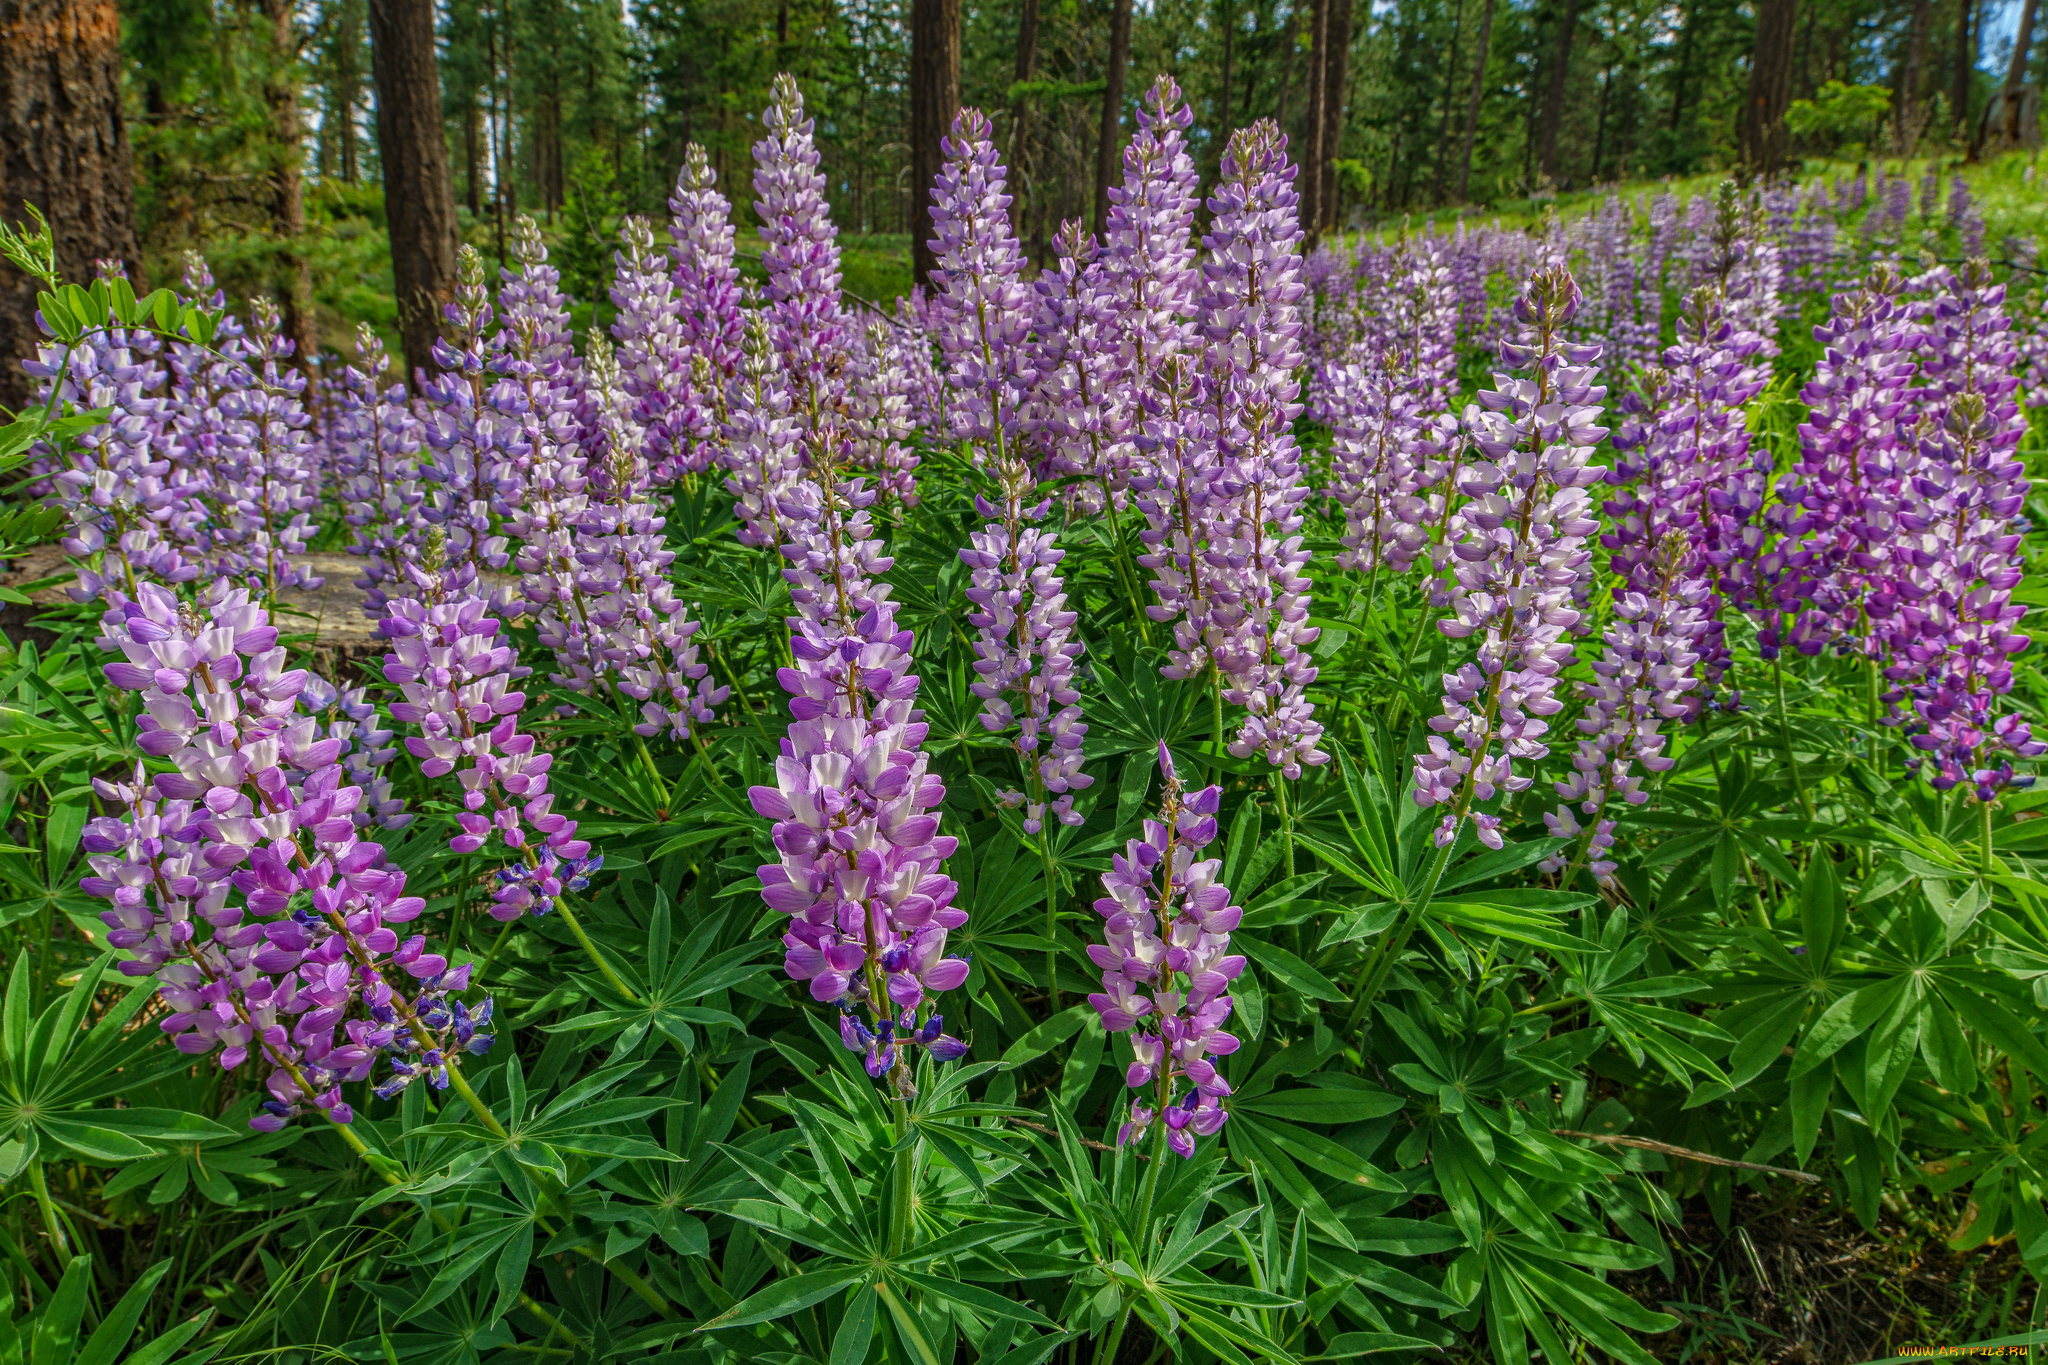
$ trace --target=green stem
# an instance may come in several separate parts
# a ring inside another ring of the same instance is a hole
[[[1134,1303],[1133,1299],[1125,1298],[1115,1319],[1110,1333],[1093,1358],[1092,1365],[1113,1365],[1128,1323]]]
[[[1980,802],[1982,864],[1983,870],[1987,875],[1995,871],[1992,826],[1992,802]]]
[[[1814,817],[1814,809],[1807,795],[1793,748],[1793,742],[1789,724],[1782,670],[1782,656],[1772,661],[1776,692],[1776,701],[1781,738],[1785,748],[1787,764],[1798,802],[1810,822]]]
[[[612,968],[599,953],[571,909],[565,896],[556,896],[555,908],[592,961],[613,988],[630,1001],[639,1003],[639,997]]]
[[[462,1073],[459,1067],[451,1061],[445,1068],[451,1084],[482,1125],[497,1138],[504,1139],[509,1136],[504,1126],[481,1100]]]
[[[1219,668],[1212,662],[1211,671],[1213,714],[1213,729],[1212,744],[1215,761],[1211,765],[1211,781],[1221,784],[1222,776],[1221,758],[1225,751],[1224,730],[1224,710]]]
[[[1154,1242],[1151,1226],[1159,1176],[1167,1155],[1165,1145],[1166,1127],[1163,1108],[1155,1117],[1151,1157],[1141,1189],[1136,1225],[1140,1236],[1139,1245],[1148,1263]],[[1135,1297],[1125,1295],[1109,1334],[1095,1353],[1092,1365],[1113,1365],[1135,1303]]]
[[[1276,768],[1272,780],[1272,792],[1282,825],[1285,873],[1290,878],[1295,875],[1295,852],[1293,840],[1293,816],[1287,793],[1288,779]]]
[[[888,1236],[888,1256],[892,1261],[907,1249],[911,1225],[911,1204],[914,1192],[914,1145],[905,1141],[909,1135],[908,1100],[898,1097],[895,1102],[894,1131],[898,1149],[894,1152],[891,1179],[892,1192]]]
[[[1047,963],[1049,1003],[1051,1012],[1057,1014],[1060,1009],[1060,996],[1056,978],[1058,957],[1056,933],[1057,925],[1058,891],[1055,864],[1050,850],[1049,831],[1041,822],[1039,842],[1045,882],[1045,936],[1048,942]]]
[[[69,1242],[49,1192],[41,1158],[29,1162],[31,1185],[34,1197],[40,1209],[61,1271],[68,1268],[73,1258]]]
[[[1395,932],[1386,936],[1362,966],[1353,986],[1353,1006],[1347,1032],[1360,1025],[1406,944],[1428,909],[1452,855],[1462,824],[1461,819],[1447,842],[1439,849],[1422,888]]]
[[[1112,500],[1106,502],[1104,514],[1112,528],[1118,572],[1131,603],[1135,622],[1143,644],[1150,648],[1149,621],[1135,580],[1130,571],[1130,556],[1120,519]],[[1108,490],[1104,489],[1105,499],[1109,498]]]

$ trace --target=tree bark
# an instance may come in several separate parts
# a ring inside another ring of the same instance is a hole
[[[1786,142],[1784,116],[1790,101],[1793,45],[1797,16],[1797,0],[1757,0],[1756,36],[1739,134],[1744,165],[1753,174],[1769,175],[1783,163]]]
[[[1931,6],[1930,0],[1913,0],[1907,43],[1895,82],[1894,106],[1896,110],[1894,125],[1898,154],[1910,158],[1923,131],[1920,98]]]
[[[298,365],[308,371],[319,344],[312,314],[312,281],[310,264],[305,254],[306,226],[303,181],[303,144],[298,96],[300,45],[292,0],[262,0],[262,13],[270,28],[271,66],[263,86],[278,158],[269,178],[273,227],[281,240],[276,285],[281,313],[281,333],[293,343]]]
[[[132,155],[122,113],[120,19],[114,0],[0,0],[0,213],[13,222],[28,202],[48,215],[58,267],[68,280],[90,285],[98,258],[119,258],[138,271]],[[35,321],[37,282],[0,261],[0,404],[12,410],[27,401],[33,387],[20,365],[43,339]]]
[[[1011,102],[1008,160],[1014,230],[1022,235],[1030,161],[1029,124],[1031,106],[1029,98],[1019,93]],[[1034,78],[1040,0],[1023,0],[1020,6],[1014,82],[1022,84]]]
[[[1106,227],[1110,205],[1108,193],[1112,183],[1119,180],[1122,141],[1120,125],[1129,53],[1132,0],[1113,0],[1101,119],[1097,151],[1095,199],[1095,230],[1100,234]]]
[[[2028,64],[2030,59],[2037,8],[2036,0],[2023,0],[2012,52],[2003,89],[1997,134],[2003,147],[2013,147],[2033,142],[2034,138],[2023,135],[2022,116],[2026,106],[2025,91]]]
[[[1328,55],[1324,65],[1323,124],[1321,155],[1320,228],[1325,231],[1335,229],[1337,213],[1337,180],[1335,163],[1341,153],[1349,88],[1352,0],[1329,0],[1325,34],[1328,41]]]
[[[1578,10],[1577,0],[1563,0],[1563,9],[1538,129],[1537,168],[1540,176],[1554,185],[1557,180],[1558,142]]]
[[[1322,221],[1321,211],[1322,169],[1325,159],[1323,142],[1327,122],[1323,117],[1326,98],[1329,0],[1312,0],[1309,13],[1309,58],[1301,136],[1296,148],[1296,157],[1300,169],[1297,177],[1298,211],[1301,225],[1312,241]]]
[[[1959,140],[1967,142],[1971,126],[1970,114],[1975,56],[1971,43],[1973,0],[1955,0],[1957,9],[1950,102],[1950,111]]]
[[[961,0],[911,0],[911,221],[909,227],[913,242],[914,281],[925,286],[937,261],[931,243],[930,196],[943,160],[942,140],[948,137],[960,103]]]
[[[1457,199],[1462,203],[1468,200],[1470,174],[1489,52],[1490,37],[1496,0],[1484,0],[1476,41],[1477,49],[1460,153],[1457,183]]]
[[[400,327],[408,381],[416,384],[420,373],[436,371],[432,356],[443,307],[451,298],[456,273],[457,219],[442,118],[433,0],[370,0],[369,10],[377,101],[377,127]]]

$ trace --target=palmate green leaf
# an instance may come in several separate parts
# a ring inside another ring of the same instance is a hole
[[[1026,1303],[1000,1295],[976,1285],[897,1269],[890,1273],[905,1284],[988,1318],[1004,1318],[1018,1323],[1057,1331],[1057,1325]]]
[[[1332,1339],[1325,1354],[1306,1359],[1321,1361],[1338,1361],[1353,1360],[1372,1355],[1396,1351],[1430,1352],[1438,1349],[1434,1343],[1423,1339],[1389,1332],[1345,1332]]]
[[[747,1326],[776,1319],[812,1306],[851,1286],[870,1282],[871,1272],[865,1267],[834,1266],[777,1279],[718,1316],[700,1325],[695,1331],[702,1333]]]
[[[1400,1096],[1374,1087],[1354,1089],[1314,1084],[1309,1086],[1278,1092],[1267,1092],[1248,1099],[1234,1098],[1227,1108],[1298,1123],[1340,1125],[1363,1121],[1397,1112],[1407,1103]]]
[[[863,1284],[849,1295],[847,1307],[834,1336],[827,1365],[865,1365],[875,1328],[877,1296],[870,1286]]]

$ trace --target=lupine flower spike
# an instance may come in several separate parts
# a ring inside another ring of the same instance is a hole
[[[1197,857],[1217,837],[1221,788],[1212,785],[1189,794],[1181,784],[1164,741],[1157,757],[1164,782],[1158,818],[1145,820],[1142,838],[1131,840],[1101,879],[1105,894],[1094,906],[1104,919],[1104,942],[1089,945],[1090,960],[1101,970],[1103,990],[1088,997],[1109,1032],[1131,1034],[1133,1058],[1126,1070],[1126,1084],[1136,1092],[1118,1136],[1119,1145],[1141,1140],[1155,1122],[1163,1122],[1167,1147],[1182,1158],[1193,1156],[1196,1138],[1220,1131],[1229,1115],[1220,1102],[1232,1092],[1212,1059],[1237,1051],[1240,1039],[1222,1029],[1232,1010],[1230,987],[1247,965],[1244,957],[1229,953],[1230,936],[1244,914],[1218,879],[1222,861]]]

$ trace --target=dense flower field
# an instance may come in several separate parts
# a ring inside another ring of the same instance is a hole
[[[963,112],[930,203],[941,276],[885,314],[844,297],[811,122],[784,77],[756,147],[762,282],[743,279],[728,195],[693,149],[663,224],[625,224],[609,335],[575,336],[539,230],[523,222],[497,281],[467,248],[432,376],[409,393],[375,334],[309,379],[266,304],[232,316],[196,258],[181,285],[139,298],[114,263],[90,288],[47,280],[41,404],[0,439],[56,511],[13,513],[0,538],[60,537],[77,578],[0,676],[10,974],[0,1026],[0,1223],[13,1316],[35,1359],[794,1362],[1290,1361],[1467,1350],[1497,1361],[1650,1358],[1675,1320],[1657,1290],[1685,1202],[1726,1221],[1739,1188],[1796,1186],[1870,1224],[1904,1199],[1935,1210],[1956,1249],[2012,1244],[2030,1275],[2048,1274],[2048,894],[2031,772],[2041,686],[2027,647],[2028,403],[2048,403],[2048,337],[2024,242],[1990,266],[1965,186],[1895,177],[1622,204],[1533,232],[1467,227],[1304,249],[1286,144],[1269,123],[1238,131],[1205,197],[1170,80],[1149,91],[1102,237],[1070,224],[1041,272],[1015,239],[990,122]],[[338,658],[278,600],[326,546],[350,550],[383,648]],[[10,234],[9,255],[50,274],[37,237]],[[1987,1330],[2025,1331],[2032,1288]]]

